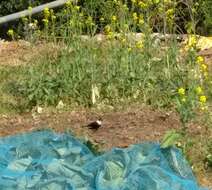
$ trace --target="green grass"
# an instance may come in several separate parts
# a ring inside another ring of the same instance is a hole
[[[28,106],[34,106],[38,104],[45,105],[56,105],[60,99],[68,103],[73,102],[87,107],[92,105],[91,97],[92,91],[92,86],[97,86],[100,96],[97,103],[106,102],[113,105],[129,100],[142,102],[148,104],[159,107],[164,107],[169,106],[175,93],[177,88],[183,81],[180,74],[176,74],[175,70],[180,72],[176,63],[176,51],[171,49],[163,56],[159,60],[155,60],[154,55],[146,55],[142,53],[143,50],[134,48],[132,52],[128,52],[127,48],[116,41],[103,44],[98,44],[91,41],[89,42],[75,41],[75,43],[68,44],[66,48],[61,49],[58,58],[53,61],[45,56],[36,63],[31,65],[9,68],[1,68],[2,77],[5,81],[1,84],[4,89],[6,94],[15,96],[26,100]],[[172,48],[176,48],[174,45]]]
[[[22,73],[22,68],[17,67],[1,66],[0,69],[0,112],[1,114],[8,113],[15,113],[19,112],[19,107],[20,105],[18,101],[18,96],[15,96],[12,92],[12,91],[16,91],[18,89],[14,89],[15,85],[14,81],[18,79],[18,78],[22,76],[21,71]]]
[[[147,43],[142,49],[136,48],[136,42],[130,39],[126,43],[130,44],[132,50],[128,52],[128,45],[122,44],[119,40],[115,40],[98,43],[92,40],[85,41],[78,39],[65,45],[60,49],[56,59],[51,59],[51,56],[42,56],[30,64],[24,65],[17,67],[0,67],[1,77],[1,90],[4,96],[9,97],[13,96],[10,101],[21,100],[17,102],[22,107],[31,108],[36,105],[55,106],[61,100],[69,104],[74,104],[88,107],[92,105],[92,89],[95,85],[100,93],[96,103],[104,103],[112,105],[120,104],[123,102],[139,102],[159,108],[167,108],[174,107],[174,102],[177,96],[177,89],[182,86],[186,88],[193,88],[199,84],[198,79],[189,78],[189,72],[196,67],[186,59],[179,62],[179,49],[175,40],[171,41],[166,44],[168,50],[161,50],[162,44]]]

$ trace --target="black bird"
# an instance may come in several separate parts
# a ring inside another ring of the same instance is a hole
[[[86,127],[88,127],[90,129],[94,130],[98,130],[102,125],[102,118],[99,118],[99,119],[93,122],[89,123]]]

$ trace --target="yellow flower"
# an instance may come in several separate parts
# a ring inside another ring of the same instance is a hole
[[[49,13],[49,8],[47,7],[46,8],[45,7],[43,11],[45,12],[43,13]]]
[[[70,8],[72,5],[71,0],[70,0],[65,3],[66,7]]]
[[[34,19],[34,24],[37,25],[38,24],[38,20]]]
[[[14,30],[13,29],[9,29],[7,33],[9,37],[10,36],[13,37],[14,35]]]
[[[117,18],[114,14],[111,18],[112,22],[116,22],[117,20]]]
[[[48,19],[42,19],[42,20],[44,24],[44,25],[48,25],[48,21],[49,23]]]
[[[106,25],[104,29],[106,34],[109,34],[107,33],[111,32],[111,27],[108,25]]]
[[[136,48],[141,49],[143,48],[143,44],[142,41],[140,41],[136,43]]]
[[[166,12],[167,16],[173,15],[174,13],[174,9],[172,7],[170,10],[169,8]]]
[[[145,3],[141,1],[137,4],[139,5],[141,9],[145,9],[148,8],[148,5]]]
[[[124,4],[123,6],[124,10],[128,11],[129,9],[127,5],[128,4]]]
[[[36,23],[29,23],[28,25],[29,29],[33,29],[32,30],[36,29],[37,25]]]
[[[135,12],[131,15],[133,16],[133,20],[136,21],[138,20],[138,17],[136,12]]]
[[[176,146],[180,148],[181,146],[182,148],[182,143],[180,142],[178,142],[177,141]]]
[[[182,102],[186,102],[186,98],[184,96],[181,100]]]
[[[204,63],[204,58],[202,56],[198,56],[196,59],[196,61],[199,65],[200,64]]]
[[[201,87],[197,87],[195,90],[196,90],[196,92],[198,95],[203,93],[203,91]]]
[[[195,35],[191,35],[193,36],[189,36],[188,40],[188,44],[189,48],[195,47],[197,43],[197,40]]]
[[[114,4],[119,5],[121,4],[121,2],[116,0],[114,0]]]
[[[110,33],[109,31],[107,35],[108,39],[112,39],[114,36],[113,32],[111,30]]]
[[[105,19],[102,17],[100,19],[101,22],[104,22]]]
[[[166,12],[167,17],[169,21],[172,21],[174,18],[174,9],[172,7],[170,10],[169,8]]]
[[[207,99],[206,96],[203,95],[199,97],[199,101],[202,103],[206,103]]]
[[[86,21],[86,24],[90,26],[94,26],[95,25],[93,21],[93,18],[90,16],[89,15]]]
[[[142,15],[141,17],[140,15],[138,23],[141,25],[145,24],[144,23],[144,20]]]
[[[126,38],[124,38],[120,41],[124,44],[126,42]]]
[[[74,6],[75,10],[79,11],[80,10],[80,6],[75,6],[75,8]]]
[[[50,15],[50,12],[48,7],[46,7],[45,9],[44,7],[44,11],[43,9],[45,19],[48,19]]]
[[[202,65],[201,63],[201,69],[203,72],[207,71],[207,65],[203,63]]]
[[[178,94],[182,96],[185,95],[185,89],[181,87],[181,88],[178,89]]]

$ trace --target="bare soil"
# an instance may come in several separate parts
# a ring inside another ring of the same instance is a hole
[[[23,40],[15,41],[11,41],[11,42],[0,40],[0,67],[1,65],[10,66],[17,66],[32,63],[32,61],[37,59],[43,55],[47,55],[45,56],[51,55],[51,59],[53,59],[57,57],[58,49],[60,48],[59,44],[57,47],[55,44],[51,43],[46,43],[40,42],[36,44],[33,44],[29,42]]]
[[[0,136],[4,136],[18,133],[23,132],[35,130],[43,128],[50,128],[56,131],[61,132],[65,131],[70,130],[75,134],[79,136],[87,136],[93,139],[93,141],[102,144],[102,148],[107,149],[107,150],[115,146],[118,147],[126,147],[131,144],[140,142],[145,141],[159,141],[166,131],[172,129],[176,129],[180,127],[180,123],[178,118],[173,112],[169,115],[161,112],[148,109],[136,108],[129,108],[129,110],[104,113],[87,111],[86,110],[66,112],[58,113],[60,112],[55,112],[39,114],[30,114],[11,116],[6,116],[4,115],[0,117]],[[95,131],[90,130],[85,127],[88,123],[94,121],[100,117],[104,120],[101,128],[99,130]]]

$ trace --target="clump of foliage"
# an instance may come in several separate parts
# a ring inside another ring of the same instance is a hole
[[[168,0],[147,0],[143,1],[137,0],[136,1],[132,0],[83,0],[79,1],[72,1],[79,6],[82,11],[84,15],[88,15],[92,17],[94,23],[97,27],[96,33],[97,32],[101,31],[101,27],[106,25],[110,23],[110,18],[115,14],[113,13],[118,13],[117,17],[124,20],[126,16],[128,16],[134,12],[139,13],[144,12],[148,13],[148,18],[152,28],[156,32],[173,32],[172,27],[175,27],[174,32],[181,33],[185,33],[196,28],[196,32],[200,34],[211,34],[212,20],[211,10],[212,4],[210,0],[197,0],[193,1],[189,0],[184,1],[176,0],[172,1]],[[50,0],[46,1],[42,0],[28,1],[24,0],[16,2],[17,1],[11,0],[8,1],[4,0],[0,2],[0,16],[6,15],[32,7],[45,3],[50,2]],[[5,31],[11,28],[17,28],[17,23],[19,23],[20,30],[18,34],[19,36],[23,36],[22,30],[25,28],[20,22],[16,22],[8,23],[2,27],[6,29],[2,30],[0,35],[4,35]],[[64,12],[64,9],[57,9],[56,12],[59,15],[64,15],[63,21],[61,19],[56,21],[61,28],[62,22],[65,26],[64,19],[70,18],[68,17],[71,16]],[[136,19],[136,15],[134,13],[134,19]],[[144,18],[140,18],[140,23]],[[136,27],[137,31],[139,31],[139,27]],[[104,17],[104,21],[100,19]],[[163,26],[166,22],[166,27]],[[166,31],[163,29],[170,29]],[[37,16],[40,18],[40,15]]]

